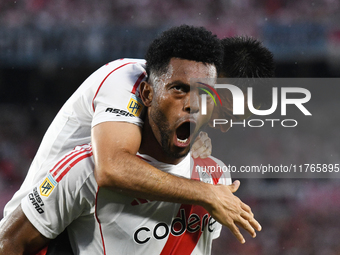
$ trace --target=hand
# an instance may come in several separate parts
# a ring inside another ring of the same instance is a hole
[[[212,149],[211,139],[209,138],[207,133],[202,131],[201,131],[197,137],[191,149],[192,155],[195,158],[199,157],[202,158],[206,158],[211,155]]]
[[[223,225],[229,228],[235,236],[241,243],[245,243],[245,240],[239,229],[236,225],[246,230],[253,238],[257,236],[254,230],[261,231],[262,227],[255,219],[250,207],[244,203],[237,197],[233,193],[237,191],[240,185],[240,181],[234,181],[234,183],[228,186],[222,185],[216,185],[212,186],[213,191],[214,195],[211,205],[210,209],[206,207],[206,208],[212,216],[212,217]]]

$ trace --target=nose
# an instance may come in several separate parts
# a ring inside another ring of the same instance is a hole
[[[193,90],[191,90],[188,94],[185,101],[184,108],[185,111],[191,114],[198,113],[200,109],[200,96],[197,89]]]

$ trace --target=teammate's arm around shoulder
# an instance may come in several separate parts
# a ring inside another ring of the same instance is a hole
[[[48,244],[49,240],[40,233],[31,223],[27,218],[23,212],[20,205],[9,217],[3,224],[0,228],[0,255],[7,255],[30,254],[35,254],[44,247]]]
[[[137,173],[136,169],[132,168],[128,165],[133,164],[134,160],[139,160],[135,156],[141,143],[141,128],[137,125],[125,122],[121,122],[107,121],[99,124],[93,127],[91,136],[92,142],[93,153],[95,164],[95,171],[94,171],[96,180],[99,187],[107,187],[118,190],[126,188],[128,188],[130,182],[133,182],[133,178],[132,173]]]
[[[119,192],[123,192],[130,195],[153,200],[191,204],[200,204],[204,201],[208,201],[208,196],[203,195],[207,184],[179,177],[163,172],[140,159],[136,155],[141,143],[141,130],[137,125],[124,122],[104,122],[97,125],[92,128],[92,145],[95,164],[95,177],[99,187],[107,187]]]
[[[148,164],[136,156],[138,150],[141,142],[141,131],[139,127],[131,123],[119,122],[104,122],[97,125],[92,128],[92,143],[95,166],[95,177],[99,187],[106,187],[135,197],[139,197],[152,200],[201,205],[218,221],[229,228],[242,244],[245,240],[236,225],[237,224],[248,231],[254,238],[255,234],[255,230],[261,230],[259,223],[255,220],[250,208],[232,194],[239,188],[239,182],[235,182],[231,185],[227,186],[223,185],[213,185],[172,175],[161,171]]]

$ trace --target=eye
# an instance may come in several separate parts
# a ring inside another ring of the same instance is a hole
[[[183,91],[183,87],[178,85],[177,86],[173,86],[172,89],[180,91]]]
[[[190,88],[190,87],[186,85],[176,84],[178,85],[174,85],[171,87],[171,91],[172,90],[177,93],[185,93],[189,92]]]

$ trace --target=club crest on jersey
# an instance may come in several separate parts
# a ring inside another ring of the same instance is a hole
[[[137,117],[139,117],[142,111],[143,107],[144,107],[142,102],[141,99],[140,99],[134,95],[132,95],[129,102],[127,106],[128,111],[132,114]]]
[[[213,184],[213,180],[211,174],[205,171],[198,171],[199,175],[200,181],[211,184]],[[203,168],[198,166],[200,168],[198,169],[203,169]]]
[[[56,182],[51,175],[48,175],[42,183],[39,188],[39,190],[41,195],[44,196],[48,197],[53,190],[56,184],[57,184]]]

